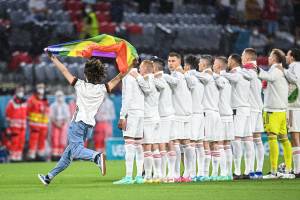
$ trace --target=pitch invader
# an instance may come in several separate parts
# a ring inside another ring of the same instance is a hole
[[[161,156],[162,163],[161,165],[162,181],[171,183],[175,182],[175,170],[176,154],[173,142],[174,137],[171,137],[173,132],[173,124],[175,111],[173,106],[172,97],[172,91],[167,81],[163,78],[168,75],[163,72],[164,64],[163,60],[156,57],[153,59],[154,73],[154,81],[156,88],[160,91],[158,108],[160,117],[160,121],[158,135],[158,139],[157,143],[159,143],[159,148]],[[168,162],[168,175],[166,175],[166,165]]]
[[[257,65],[256,61],[257,57],[256,51],[252,48],[246,48],[243,52],[241,57],[242,61],[243,68],[242,72],[247,74],[245,78],[250,77],[250,93],[249,100],[251,112],[250,114],[251,120],[251,126],[253,135],[253,139],[255,146],[255,157],[252,161],[254,167],[255,158],[256,160],[256,170],[253,178],[259,179],[263,178],[262,172],[264,160],[264,147],[262,142],[261,135],[264,131],[262,113],[263,106],[262,97],[262,84],[261,80],[257,76]]]
[[[292,140],[293,162],[294,164],[294,173],[296,177],[296,178],[300,178],[300,102],[299,93],[298,96],[293,100],[289,101],[288,108],[288,127],[290,134],[291,132]],[[288,51],[286,58],[289,65],[289,69],[285,71],[285,75],[287,79],[291,84],[295,85],[297,89],[295,90],[299,90],[300,86],[300,50],[298,49],[293,49]],[[294,87],[291,92],[295,91]]]
[[[118,181],[116,181],[112,184],[131,184],[136,183],[140,184],[144,182],[142,175],[144,158],[143,151],[142,143],[144,123],[144,94],[136,79],[132,76],[128,74],[123,78],[122,83],[122,105],[120,113],[120,118],[118,126],[122,131],[125,142],[124,149],[125,147],[125,163],[126,173],[125,177]],[[137,174],[134,180],[132,178],[133,173],[134,157],[136,161]],[[137,68],[132,68],[130,72],[137,71]],[[143,87],[148,87],[148,85],[144,83]]]
[[[197,77],[193,75],[198,67],[198,58],[194,56],[190,55],[185,58],[184,63],[184,68],[186,81],[188,86],[191,91],[192,99],[192,108],[193,112],[192,117],[191,143],[191,146],[195,147],[195,160],[193,160],[191,168],[190,175],[193,181],[199,181],[204,176],[203,172],[204,164],[204,149],[203,145],[204,133],[204,118],[203,107],[202,103],[204,95],[204,85]],[[196,169],[196,164],[197,162],[198,170]],[[196,172],[197,171],[197,175]]]
[[[250,120],[250,106],[249,102],[250,90],[250,82],[243,77],[246,75],[241,73],[241,57],[236,54],[232,54],[228,59],[228,69],[231,71],[228,73],[224,72],[220,74],[228,79],[232,86],[232,97],[231,104],[233,111],[234,119],[233,117],[234,123],[235,138],[232,142],[233,152],[233,159],[235,168],[233,178],[236,179],[254,177],[254,149],[252,133],[251,125]],[[244,148],[245,153],[244,157],[245,161],[245,171],[243,177],[241,174],[241,163],[243,151]]]
[[[219,100],[219,110],[222,123],[222,130],[220,133],[219,152],[220,150],[220,175],[217,180],[233,180],[232,173],[232,156],[231,141],[234,140],[233,112],[231,106],[231,92],[232,88],[228,80],[219,74],[226,72],[227,66],[227,59],[224,57],[216,57],[214,63],[213,67],[214,73],[214,77],[220,93]]]
[[[168,82],[173,91],[172,96],[175,113],[173,135],[176,154],[175,177],[177,182],[190,182],[191,180],[189,171],[192,171],[188,168],[191,166],[194,159],[195,150],[193,146],[190,145],[191,126],[192,106],[192,98],[185,79],[181,65],[181,56],[177,53],[173,52],[168,55],[168,67],[171,72],[171,76],[165,76],[166,81]],[[181,153],[180,145],[181,143],[184,155],[184,173],[182,177],[180,177],[180,173]]]
[[[160,120],[158,108],[159,97],[159,93],[156,88],[154,82],[154,76],[153,71],[154,73],[153,65],[152,61],[148,60],[144,60],[140,66],[140,74],[135,71],[130,72],[130,75],[134,77],[137,81],[141,88],[144,93],[145,97],[144,123],[143,134],[144,132],[143,138],[144,162],[144,168],[145,172],[144,181],[147,183],[158,182],[162,179],[161,168],[161,155],[159,149],[159,122]],[[152,169],[154,169],[154,174],[152,178]],[[143,87],[146,83],[149,87]]]
[[[199,66],[199,72],[194,72],[194,75],[203,83],[204,87],[204,96],[203,100],[204,116],[204,128],[205,132],[204,139],[204,151],[205,155],[204,160],[204,164],[203,177],[200,178],[200,182],[201,181],[217,180],[218,172],[220,161],[220,153],[218,145],[218,142],[220,142],[220,133],[222,130],[222,124],[219,112],[219,106],[218,108],[219,100],[219,91],[213,76],[212,68],[213,64],[213,57],[209,55],[204,55],[200,57]],[[212,169],[211,178],[209,175],[210,163],[212,160]]]

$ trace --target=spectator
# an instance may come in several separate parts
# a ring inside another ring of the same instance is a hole
[[[48,124],[49,106],[48,101],[45,95],[45,84],[43,83],[39,83],[37,84],[36,85],[36,90],[33,95],[29,98],[27,102],[28,110],[27,114],[28,116],[30,132],[29,142],[29,146],[28,159],[31,160],[35,160],[37,155],[37,159],[40,160],[45,160],[46,158],[45,151],[45,147],[48,129]]]
[[[259,2],[256,0],[246,0],[245,5],[245,18],[248,25],[251,26],[260,25],[261,9]]]
[[[65,97],[63,92],[59,89],[55,94],[56,98],[55,102],[50,106],[50,111],[51,131],[52,151],[52,155],[51,159],[54,161],[58,161],[61,156],[62,155],[67,143],[67,125],[70,118],[70,111],[68,106],[65,101]]]
[[[41,21],[45,20],[46,15],[48,11],[45,0],[30,0],[28,3],[29,10],[31,11],[32,16],[31,16],[34,20]]]
[[[279,7],[277,2],[275,1],[277,0],[265,0],[264,8],[262,13],[262,17],[265,22],[266,22],[267,26],[267,31],[268,35],[273,36],[276,32],[278,29],[278,21]]]
[[[295,29],[295,34],[296,38],[295,42],[299,47],[300,45],[300,0],[293,0],[294,13]]]
[[[21,161],[22,159],[23,150],[25,142],[26,125],[26,121],[27,107],[26,100],[24,97],[24,87],[20,85],[16,87],[15,95],[13,97],[9,102],[6,108],[6,114],[7,126],[6,133],[7,141],[6,145],[8,150],[9,150],[10,160],[13,161]]]
[[[252,48],[254,48],[258,54],[264,54],[265,52],[265,48],[268,43],[268,40],[266,36],[260,33],[259,34],[258,27],[254,27],[254,28],[250,36],[249,42],[249,46]]]
[[[121,23],[123,20],[124,6],[124,2],[121,0],[114,0],[113,2],[112,0],[111,6],[111,10],[110,10],[112,21],[116,22],[117,23]]]
[[[107,95],[103,103],[97,113],[95,119],[96,119],[96,123],[94,131],[94,142],[95,150],[99,152],[103,152],[105,149],[105,140],[110,137],[112,136],[112,121],[116,118],[115,113],[115,109],[112,101],[109,97]]]
[[[83,29],[81,34],[80,37],[84,39],[96,36],[99,34],[99,25],[98,20],[95,13],[92,9],[91,5],[87,4],[83,12],[84,19],[83,20]]]

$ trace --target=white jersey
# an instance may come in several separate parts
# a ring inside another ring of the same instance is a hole
[[[76,106],[77,106],[75,114],[74,112],[73,120],[76,122],[82,121],[86,124],[93,126],[95,125],[95,116],[99,108],[103,102],[105,97],[107,94],[107,90],[105,85],[103,84],[94,84],[86,82],[82,80],[78,79],[75,84],[74,86],[76,93]]]
[[[137,78],[137,81],[141,88],[144,93],[145,106],[144,113],[144,118],[145,122],[148,121],[159,121],[159,113],[158,108],[159,96],[159,92],[158,92],[154,83],[154,75],[152,74],[148,74],[144,77],[143,78],[140,74]]]
[[[278,64],[273,64],[268,71],[265,71],[261,69],[259,74],[259,78],[267,81],[267,87],[264,92],[264,111],[271,112],[284,112],[287,110],[288,100],[288,83],[284,75],[284,72],[280,69],[278,69],[276,65],[280,65]]]
[[[285,72],[285,76],[291,85],[291,88],[293,91],[297,86],[298,90],[300,89],[300,62],[294,62],[289,65],[289,69],[284,71]],[[291,103],[288,104],[288,109],[291,110],[300,110],[300,96],[298,93],[298,96],[295,102]],[[296,87],[292,87],[293,85],[296,86]]]
[[[162,77],[158,78],[154,78],[154,83],[156,87],[159,91],[160,92],[159,99],[159,103],[158,108],[160,116],[161,117],[166,117],[171,116],[175,114],[175,111],[173,106],[172,95],[172,91],[169,85],[164,78],[165,74],[162,74]],[[161,73],[163,72],[158,72]]]
[[[136,79],[129,74],[122,79],[122,105],[120,113],[120,119],[125,119],[128,115],[129,114],[134,115],[138,117],[143,117],[144,115],[144,94],[141,89]],[[135,70],[137,69],[133,69],[131,70]]]
[[[191,70],[185,73],[185,75],[186,81],[188,86],[191,91],[192,99],[192,106],[193,114],[202,114],[203,112],[203,105],[202,105],[204,94],[204,86],[202,82],[194,75],[192,74],[196,72],[196,70]]]
[[[223,71],[220,74],[226,78],[227,79],[228,79],[231,84],[232,88],[232,94],[231,105],[232,109],[243,108],[250,108],[249,100],[250,94],[250,82],[244,78],[244,76],[241,72],[241,68],[239,67],[235,67],[237,68],[232,69],[230,73]]]
[[[219,74],[214,74],[214,76],[217,86],[219,89],[219,94],[220,92],[219,99],[219,112],[221,117],[226,116],[232,116],[233,114],[233,112],[231,106],[231,93],[232,89],[230,84],[228,80],[222,76],[218,75]]]
[[[170,74],[172,75],[164,75],[164,79],[167,81],[170,86],[172,90],[172,95],[173,103],[175,111],[175,115],[181,117],[188,117],[192,115],[192,99],[191,94],[187,86],[187,84],[184,76],[185,75],[180,72],[175,71]]]
[[[194,75],[203,83],[204,87],[204,93],[203,104],[204,112],[210,111],[214,111],[219,112],[219,106],[218,108],[219,100],[219,91],[217,87],[214,79],[212,74],[213,74],[211,69],[206,69],[202,72],[200,72],[194,71],[193,74]]]
[[[249,77],[250,85],[250,92],[249,101],[252,113],[253,112],[262,112],[263,107],[262,94],[262,83],[260,79],[259,80],[256,71],[253,69],[247,69],[243,68],[242,71],[241,71],[244,76],[244,78],[248,79]]]

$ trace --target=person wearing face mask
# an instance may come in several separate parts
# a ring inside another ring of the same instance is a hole
[[[80,35],[80,37],[84,39],[96,36],[99,34],[99,23],[96,14],[93,10],[91,6],[87,4],[83,11],[83,17],[84,15],[83,23],[83,27],[82,31]]]
[[[21,161],[22,159],[22,154],[25,142],[26,124],[26,117],[27,107],[26,100],[24,97],[24,87],[21,85],[17,85],[14,97],[10,100],[6,108],[6,120],[8,125],[6,130],[7,142],[10,145],[7,145],[9,152],[11,161]]]
[[[39,83],[37,84],[36,85],[36,90],[32,96],[30,96],[27,102],[28,110],[27,114],[28,118],[30,131],[29,142],[29,149],[28,154],[27,156],[29,160],[34,160],[36,159],[36,155],[38,155],[38,160],[45,160],[45,147],[47,135],[48,128],[48,124],[49,118],[48,120],[49,110],[49,104],[47,99],[45,95],[45,84],[43,83]]]
[[[51,159],[55,161],[59,160],[65,148],[67,140],[67,125],[70,118],[70,111],[68,106],[65,100],[64,94],[61,90],[57,90],[55,94],[56,98],[54,103],[50,105],[50,110],[51,132],[51,137],[52,151],[52,155]]]

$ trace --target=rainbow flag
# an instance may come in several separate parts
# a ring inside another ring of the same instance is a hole
[[[125,73],[132,65],[135,59],[138,59],[138,55],[135,47],[125,40],[120,38],[105,34],[103,34],[87,39],[75,41],[54,45],[49,46],[43,50],[50,52],[55,55],[64,56],[91,58],[92,56],[101,57],[115,58],[118,66],[118,68],[121,73]]]

